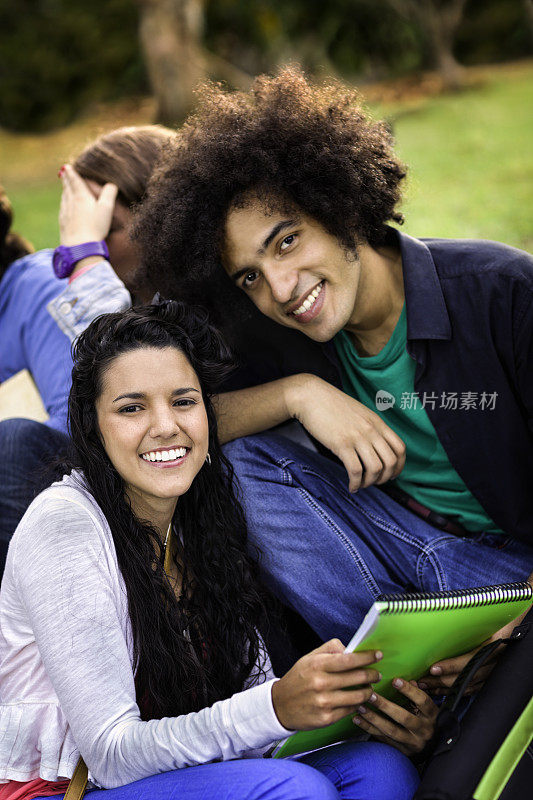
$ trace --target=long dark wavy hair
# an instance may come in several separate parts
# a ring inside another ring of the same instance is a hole
[[[104,315],[94,320],[79,337],[73,349],[74,363],[69,401],[69,424],[76,455],[72,466],[82,470],[85,482],[109,523],[127,593],[132,628],[137,697],[144,719],[183,714],[198,710],[241,690],[263,655],[259,629],[266,629],[268,599],[258,582],[255,564],[246,552],[247,531],[244,516],[234,488],[233,471],[218,442],[216,418],[210,397],[231,369],[231,356],[219,333],[209,323],[206,312],[177,302],[164,301],[160,304]],[[208,417],[210,464],[204,464],[187,493],[179,498],[173,520],[174,530],[181,532],[179,558],[174,559],[183,579],[181,598],[177,598],[163,569],[163,548],[158,534],[149,523],[136,517],[125,494],[124,482],[106,454],[100,436],[95,405],[107,369],[118,356],[141,347],[159,348],[175,347],[185,355],[198,376]]]

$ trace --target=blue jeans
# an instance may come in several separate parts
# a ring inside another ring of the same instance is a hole
[[[462,538],[439,530],[398,504],[376,486],[349,494],[347,476],[343,466],[280,435],[266,433],[235,440],[224,448],[235,469],[249,526],[250,544],[261,550],[260,564],[265,582],[279,598],[303,617],[323,640],[335,637],[348,642],[378,594],[410,591],[433,591],[473,587],[525,579],[533,570],[533,548],[508,536],[477,534]]]
[[[294,760],[247,759],[201,765],[155,775],[118,788],[91,792],[88,796],[107,800],[199,800],[304,800],[411,800],[420,780],[415,769],[408,759],[395,749],[383,744],[371,742],[352,742],[334,746]]]
[[[0,421],[0,580],[3,573],[9,542],[18,523],[33,499],[46,485],[45,473],[47,465],[58,456],[65,455],[68,451],[70,440],[66,435],[42,423],[27,419],[15,418]]]

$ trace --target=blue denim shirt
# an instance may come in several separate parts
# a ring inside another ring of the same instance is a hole
[[[55,429],[64,431],[66,427],[68,385],[72,363],[70,355],[70,341],[57,327],[46,310],[46,304],[61,291],[66,282],[56,279],[52,267],[52,250],[44,250],[19,259],[9,266],[0,283],[0,382],[4,381],[21,370],[27,369],[32,375],[50,418],[48,424]]]
[[[50,315],[68,338],[72,341],[87,327],[93,319],[102,314],[125,310],[131,306],[131,296],[108,262],[102,260],[68,284],[59,295],[49,302],[47,308]]]
[[[0,283],[0,383],[23,369],[27,369],[32,375],[49,416],[48,425],[60,431],[66,431],[68,393],[70,388],[72,363],[71,352],[71,341],[90,321],[92,317],[109,310],[118,310],[131,304],[129,294],[106,261],[102,263],[82,275],[69,285],[67,280],[58,280],[53,272],[52,263],[53,249],[36,252],[16,261],[9,266]],[[47,306],[53,311],[53,315],[47,310]]]

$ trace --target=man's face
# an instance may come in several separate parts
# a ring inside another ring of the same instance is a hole
[[[328,341],[347,324],[354,312],[361,265],[355,254],[349,252],[315,220],[300,212],[268,210],[258,201],[244,207],[231,209],[226,219],[223,261],[226,272],[249,297],[261,312],[280,324],[301,331],[315,341]]]

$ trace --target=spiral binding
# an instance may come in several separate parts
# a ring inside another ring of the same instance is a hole
[[[500,602],[533,599],[533,587],[525,581],[464,590],[458,590],[427,593],[388,594],[379,596],[376,601],[381,614],[393,614],[407,612],[427,611],[464,608],[489,605]]]

